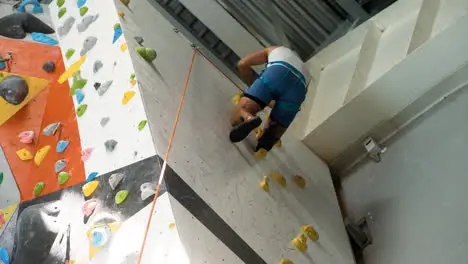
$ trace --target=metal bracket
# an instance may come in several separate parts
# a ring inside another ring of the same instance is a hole
[[[368,156],[373,160],[378,163],[381,161],[381,154],[385,153],[387,149],[386,147],[382,147],[378,145],[378,143],[371,137],[369,137],[364,140],[363,145],[368,153]]]

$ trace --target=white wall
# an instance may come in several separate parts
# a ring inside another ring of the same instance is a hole
[[[156,153],[148,127],[139,132],[137,128],[139,121],[147,120],[138,86],[133,87],[130,81],[130,75],[135,72],[128,51],[122,52],[120,47],[127,41],[125,36],[120,37],[116,43],[112,44],[114,32],[113,28],[115,24],[120,22],[117,12],[111,0],[87,1],[86,5],[89,10],[86,16],[99,14],[99,18],[85,31],[81,33],[77,31],[77,24],[82,21],[75,1],[66,0],[64,5],[68,11],[60,20],[57,15],[59,9],[54,0],[49,6],[53,22],[56,28],[60,27],[68,17],[74,17],[76,21],[69,33],[59,39],[63,56],[70,47],[76,50],[74,55],[68,60],[64,59],[66,69],[79,59],[84,40],[91,35],[98,38],[97,43],[93,49],[87,53],[86,61],[80,68],[82,77],[88,79],[87,85],[82,89],[86,99],[81,103],[89,105],[86,112],[82,117],[77,117],[78,124],[81,140],[82,148],[93,148],[94,150],[90,158],[85,163],[86,177],[90,172],[106,173],[154,155]],[[93,85],[96,81],[102,84],[113,79],[113,84],[104,96],[99,96]],[[106,152],[104,142],[111,139],[115,139],[118,143],[114,152]],[[122,99],[126,91],[135,91],[137,95],[126,105],[122,105]],[[93,65],[96,60],[101,60],[104,66],[97,74],[93,74]],[[100,120],[104,117],[109,117],[110,121],[105,127],[101,127]],[[74,83],[71,77],[69,81],[70,86]],[[75,107],[79,106],[75,99]]]
[[[468,153],[466,148],[468,129],[466,118],[468,107],[468,88],[465,84],[468,80],[465,68],[464,77],[465,87],[446,99],[439,105],[412,124],[389,142],[388,150],[379,164],[369,162],[362,164],[350,173],[343,182],[343,196],[349,213],[355,220],[370,213],[374,221],[370,226],[374,242],[364,251],[365,263],[383,263],[387,264],[418,263],[434,264],[439,263],[467,263],[468,258],[466,253],[468,249],[466,224],[468,217],[465,209],[467,196],[466,190],[468,183],[466,157]],[[454,89],[448,83],[446,89]]]

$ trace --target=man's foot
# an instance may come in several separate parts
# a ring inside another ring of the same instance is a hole
[[[262,122],[261,118],[257,116],[246,121],[232,128],[229,136],[231,141],[231,142],[235,143],[241,141],[247,137],[251,131],[260,126]]]

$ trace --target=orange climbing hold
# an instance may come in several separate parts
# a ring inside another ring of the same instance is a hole
[[[125,105],[134,97],[135,93],[135,91],[126,91],[128,92],[124,93],[124,96],[122,100],[122,104]]]
[[[85,197],[88,197],[92,195],[98,187],[99,185],[99,181],[92,181],[87,183],[82,187],[82,191]]]
[[[81,66],[85,61],[86,60],[86,56],[82,56],[78,61],[74,63],[62,74],[58,80],[58,83],[62,84],[63,83],[73,76],[73,74],[79,70]]]
[[[34,161],[37,166],[41,166],[40,165],[45,158],[51,147],[49,146],[45,146],[37,151],[34,158]]]
[[[30,160],[33,159],[32,153],[28,151],[29,150],[23,148],[23,149],[18,150],[16,153],[21,160],[24,161]]]

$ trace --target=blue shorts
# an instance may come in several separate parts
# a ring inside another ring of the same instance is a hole
[[[270,114],[270,118],[274,121],[285,127],[289,127],[297,114],[300,110],[300,106],[306,97],[307,90],[304,77],[301,73],[291,66],[284,62],[274,62],[265,69],[260,76],[248,89],[245,94],[245,96],[255,101],[263,107],[269,104],[273,99],[276,102]]]

